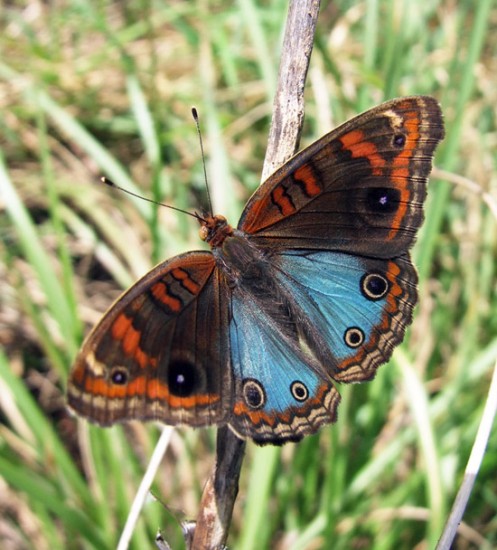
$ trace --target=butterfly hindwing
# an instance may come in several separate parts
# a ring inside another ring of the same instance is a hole
[[[389,359],[395,346],[402,341],[406,327],[410,324],[417,295],[416,290],[417,274],[409,259],[405,256],[389,260],[366,258],[325,251],[312,251],[304,254],[300,251],[293,251],[273,257],[275,276],[283,286],[291,290],[293,299],[302,312],[299,328],[304,333],[307,344],[332,378],[340,382],[355,382],[371,379],[375,374],[377,367]]]
[[[259,444],[295,441],[317,430],[321,425],[335,421],[340,398],[332,382],[356,382],[371,379],[379,366],[389,359],[395,346],[402,341],[406,326],[411,322],[413,306],[416,300],[416,273],[409,259],[405,256],[390,260],[358,257],[336,252],[294,250],[271,255],[269,260],[261,259],[259,267],[265,274],[260,279],[268,282],[261,287],[249,278],[232,292],[230,331],[231,359],[235,382],[235,400],[230,425],[237,434],[251,438]]]
[[[233,292],[230,331],[232,366],[235,378],[236,392],[232,419],[229,424],[238,435],[251,438],[259,444],[272,443],[280,444],[286,441],[297,441],[307,434],[314,433],[321,424],[334,422],[340,398],[328,375],[323,375],[316,359],[301,349],[300,335],[295,324],[295,316],[286,293],[279,293],[277,288],[268,285],[267,292],[252,292],[241,287]]]

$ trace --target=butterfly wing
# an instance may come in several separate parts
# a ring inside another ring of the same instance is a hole
[[[402,341],[406,328],[411,322],[413,309],[417,296],[416,286],[417,274],[407,255],[387,260],[361,257],[325,251],[312,251],[304,254],[300,251],[290,251],[273,257],[274,275],[282,287],[287,289],[302,312],[300,328],[310,348],[332,378],[341,382],[353,382],[371,379],[375,374],[377,367],[389,359],[395,347]]]
[[[233,289],[230,328],[231,358],[235,382],[235,399],[230,426],[240,437],[249,437],[259,444],[281,444],[288,441],[297,441],[307,434],[313,433],[324,423],[334,422],[340,397],[329,378],[312,355],[302,349],[299,332],[293,321],[295,316],[285,292],[281,292],[281,287],[275,279],[264,278],[257,280],[249,280]]]
[[[270,249],[288,248],[310,250],[314,249],[338,251],[378,258],[391,258],[402,254],[410,248],[423,218],[422,208],[426,193],[426,183],[431,167],[434,150],[444,133],[442,117],[439,105],[433,98],[419,96],[392,100],[350,120],[299,153],[267,180],[255,193],[245,207],[238,228],[249,235],[254,243],[263,248]]]
[[[272,265],[270,277],[276,279],[288,300],[300,339],[332,378],[346,382],[366,380],[373,377],[378,366],[388,360],[394,347],[401,342],[417,299],[416,287],[417,275],[408,253],[423,218],[422,208],[434,150],[444,133],[441,111],[436,101],[428,97],[409,97],[387,102],[349,121],[298,154],[264,183],[248,202],[238,226],[252,244],[265,252]]]
[[[185,424],[197,426],[226,422],[232,406],[232,376],[230,368],[225,368],[222,358],[229,358],[228,311],[228,295],[212,254],[207,252],[192,252],[174,258],[157,266],[114,303],[87,338],[75,362],[68,384],[68,401],[71,408],[83,416],[102,425],[127,420],[161,420],[168,424]]]

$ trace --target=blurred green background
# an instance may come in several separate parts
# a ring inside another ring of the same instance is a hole
[[[205,203],[203,168],[190,106],[195,105],[200,113],[215,210],[235,225],[244,203],[259,183],[288,3],[282,0],[89,2],[64,0],[56,2],[5,2],[0,10],[0,547],[7,549],[114,549],[159,429],[137,423],[103,430],[74,419],[66,412],[64,392],[69,368],[84,335],[118,294],[157,262],[179,252],[200,247],[197,224],[186,216],[133,199],[97,183],[102,174],[124,187],[190,211]],[[238,549],[433,549],[459,485],[478,425],[497,352],[496,224],[480,192],[496,196],[497,10],[495,1],[347,1],[323,2],[306,89],[306,117],[302,147],[359,112],[391,97],[419,93],[437,96],[445,114],[447,136],[436,157],[436,167],[476,182],[476,192],[446,174],[431,180],[425,221],[414,254],[420,273],[420,302],[406,340],[372,383],[343,388],[338,422],[299,444],[276,449],[248,446],[228,546]],[[178,429],[155,482],[154,493],[161,499],[147,504],[133,538],[132,549],[150,549],[158,527],[174,549],[184,548],[179,521],[195,518],[203,486],[213,464],[215,431]],[[497,436],[494,431],[454,549],[497,547]]]

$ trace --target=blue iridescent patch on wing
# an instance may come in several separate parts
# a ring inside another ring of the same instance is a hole
[[[386,293],[382,298],[380,294],[369,296],[365,291],[365,278],[369,275],[363,259],[344,254],[324,251],[316,252],[289,251],[276,257],[275,264],[278,268],[275,272],[280,284],[285,287],[312,325],[319,330],[336,359],[341,360],[353,355],[361,339],[368,341],[381,320],[386,305]],[[383,279],[378,275],[380,284]]]
[[[283,334],[274,320],[267,316],[257,303],[237,295],[235,291],[232,301],[232,319],[230,323],[230,335],[231,355],[235,378],[242,381],[253,380],[259,383],[265,394],[263,410],[270,413],[272,411],[283,412],[293,406],[301,406],[305,393],[311,396],[316,393],[321,382],[319,377],[310,366],[311,358],[307,361],[305,355],[298,348],[298,343],[289,341],[288,337]]]

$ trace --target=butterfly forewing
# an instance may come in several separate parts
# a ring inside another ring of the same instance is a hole
[[[426,195],[426,182],[430,171],[434,149],[443,136],[443,125],[441,112],[437,102],[431,97],[412,97],[393,100],[364,113],[344,124],[299,153],[265,182],[250,199],[241,217],[239,229],[249,234],[257,245],[266,248],[314,249],[340,251],[362,255],[387,258],[402,254],[412,246],[416,232],[423,219],[422,205]]]
[[[156,267],[112,305],[101,321],[90,334],[77,357],[69,382],[68,391],[69,404],[76,412],[102,425],[108,425],[117,421],[136,419],[155,419],[170,424],[204,425],[224,422],[231,407],[232,395],[230,369],[222,369],[224,358],[230,356],[228,334],[228,295],[217,270],[211,253],[195,252],[179,256]]]

